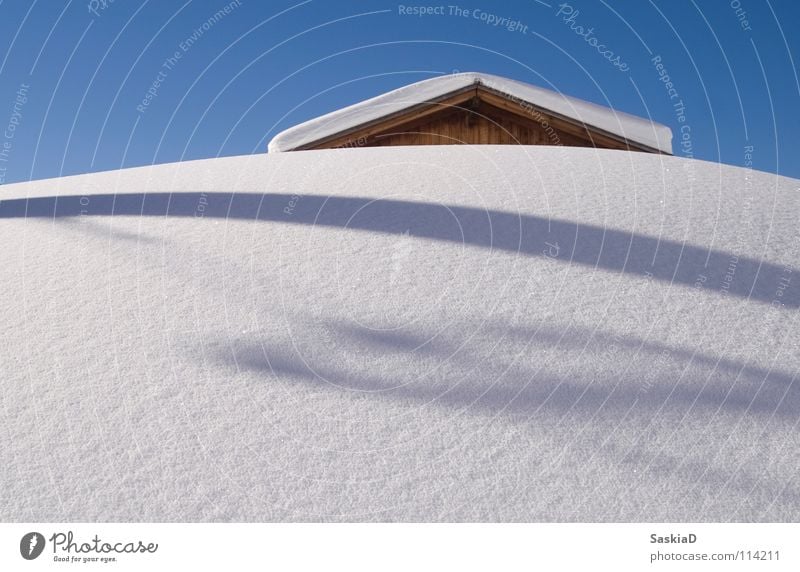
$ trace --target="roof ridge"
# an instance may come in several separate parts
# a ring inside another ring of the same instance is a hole
[[[474,85],[483,87],[536,106],[567,119],[638,145],[665,153],[672,154],[672,133],[670,128],[651,120],[567,95],[562,92],[483,72],[471,71],[436,76],[403,86],[346,107],[328,113],[289,128],[277,134],[268,145],[268,152],[278,152],[294,150],[337,135],[394,114],[400,113],[412,107]]]

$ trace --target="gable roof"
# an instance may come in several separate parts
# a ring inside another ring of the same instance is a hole
[[[672,132],[669,127],[646,119],[562,94],[554,91],[489,74],[469,72],[441,76],[417,82],[310,120],[279,133],[268,143],[268,152],[273,153],[294,150],[400,113],[419,105],[432,102],[476,86],[480,86],[520,102],[529,104],[571,121],[593,129],[602,131],[636,144],[664,153],[672,154]]]

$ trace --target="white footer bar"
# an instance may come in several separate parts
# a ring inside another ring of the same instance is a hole
[[[195,566],[205,569],[252,570],[323,570],[372,571],[453,570],[540,570],[589,569],[598,570],[800,570],[800,525],[792,524],[85,524],[26,523],[22,524],[0,524],[0,570],[177,570]]]

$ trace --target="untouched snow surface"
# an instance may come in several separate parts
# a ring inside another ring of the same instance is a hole
[[[0,188],[2,383],[0,415],[0,516],[3,521],[262,521],[325,520],[796,521],[800,518],[798,345],[800,181],[719,165],[651,154],[542,147],[446,146],[321,151],[227,158],[133,169],[7,186]]]
[[[543,88],[494,75],[474,72],[468,72],[437,77],[414,83],[308,121],[279,133],[269,142],[268,151],[273,153],[291,150],[414,106],[449,94],[474,84],[479,84],[508,95],[521,102],[526,102],[563,116],[667,153],[672,153],[672,133],[669,127],[655,122]]]

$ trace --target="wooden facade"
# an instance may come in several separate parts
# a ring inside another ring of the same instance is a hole
[[[482,144],[557,145],[604,148],[656,152],[660,151],[594,128],[492,90],[482,85],[474,85],[469,88],[413,107],[400,112],[305,145],[297,149],[321,149],[359,147],[417,145]]]

